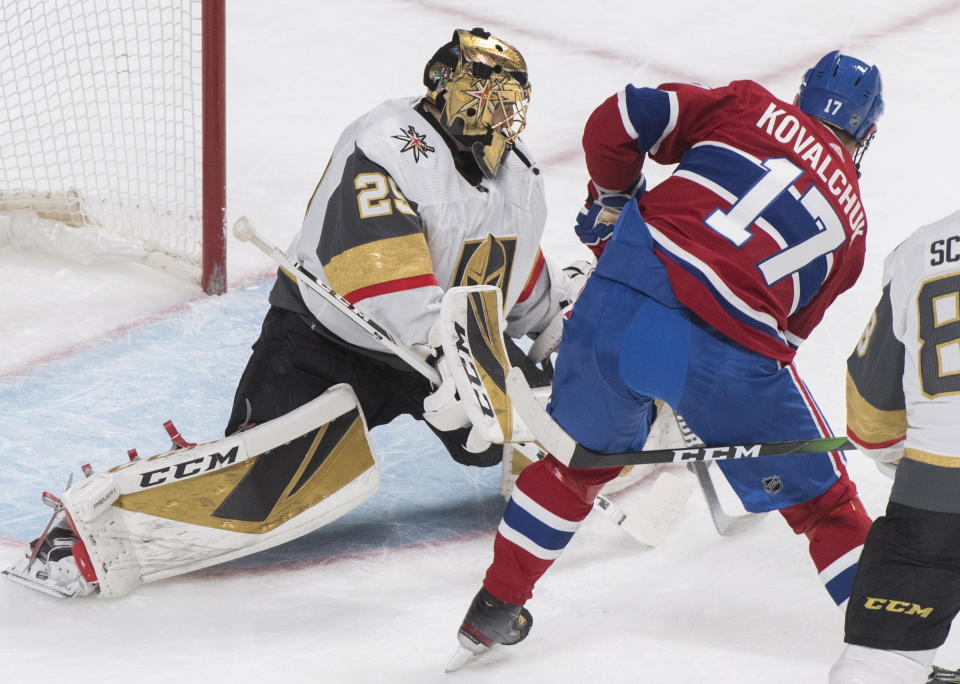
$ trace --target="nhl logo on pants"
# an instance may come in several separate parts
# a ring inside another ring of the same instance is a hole
[[[774,494],[783,489],[783,483],[779,475],[775,475],[762,478],[762,486],[765,491],[770,494]]]

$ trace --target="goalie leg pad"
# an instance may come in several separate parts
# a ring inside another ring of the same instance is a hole
[[[339,384],[312,401],[283,416],[225,438],[127,463],[78,483],[64,494],[63,502],[90,557],[103,596],[120,596],[145,583],[189,572],[254,553],[304,535],[332,521],[367,500],[378,489],[379,475],[367,435],[366,423],[351,387]],[[109,506],[93,505],[114,487],[118,496]]]

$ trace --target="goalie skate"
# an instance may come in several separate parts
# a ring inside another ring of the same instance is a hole
[[[24,558],[14,565],[0,572],[5,577],[14,582],[54,597],[63,598],[87,595],[95,589],[96,578],[84,546],[70,525],[68,516],[64,515],[59,525],[53,525],[65,509],[60,499],[45,491],[42,501],[55,509],[42,534],[30,544]]]

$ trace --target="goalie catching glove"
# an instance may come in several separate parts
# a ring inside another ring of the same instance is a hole
[[[551,270],[552,282],[556,288],[562,291],[555,312],[551,315],[547,324],[542,331],[537,334],[526,355],[535,363],[541,363],[556,349],[562,336],[563,323],[569,316],[574,304],[585,286],[587,279],[594,269],[594,263],[586,260],[579,260],[562,269],[562,275],[557,275]]]

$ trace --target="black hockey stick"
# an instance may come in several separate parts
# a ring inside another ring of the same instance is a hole
[[[577,443],[556,423],[539,403],[519,370],[511,369],[507,379],[507,386],[514,406],[520,418],[539,443],[556,458],[568,466],[576,468],[617,467],[663,463],[686,463],[802,453],[812,453],[856,448],[846,437],[829,437],[799,440],[709,447],[705,446],[605,454],[591,450]]]

